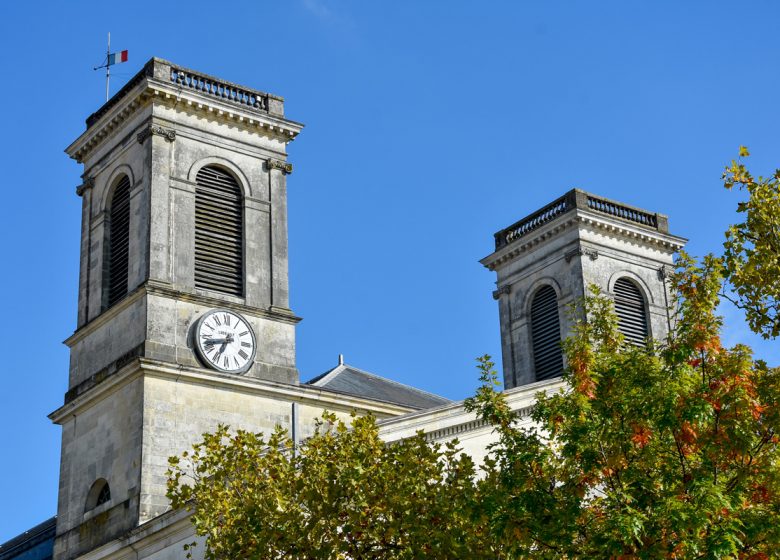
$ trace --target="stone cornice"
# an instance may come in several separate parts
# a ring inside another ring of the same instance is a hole
[[[89,118],[87,130],[65,150],[68,155],[82,164],[95,149],[118,130],[141,109],[149,104],[157,104],[175,106],[177,110],[182,110],[255,133],[288,142],[294,139],[304,125],[284,118],[280,109],[281,98],[194,73],[157,59],[153,59],[133,79],[96,113]],[[206,90],[202,83],[210,83],[221,88],[218,93]],[[251,95],[255,102],[246,104],[243,97]],[[188,76],[188,80],[182,81],[182,75]],[[201,82],[188,81],[190,77]],[[212,82],[204,82],[206,78]]]
[[[494,270],[505,263],[545,242],[549,239],[572,227],[590,227],[617,238],[622,238],[671,252],[677,251],[683,247],[687,240],[683,238],[669,234],[657,232],[644,228],[636,227],[625,221],[614,219],[586,210],[579,209],[566,213],[542,227],[517,239],[479,261],[488,269]]]
[[[489,428],[489,424],[477,418],[475,414],[466,412],[463,407],[463,400],[434,408],[410,413],[404,415],[383,420],[378,423],[381,438],[387,441],[393,441],[410,437],[420,430],[425,430],[425,438],[432,441]],[[539,392],[554,393],[566,387],[560,378],[532,383],[505,391],[507,403],[519,419],[528,418],[536,401],[536,396]],[[426,429],[434,425],[435,429]]]
[[[291,310],[274,307],[266,309],[228,301],[224,299],[190,292],[185,292],[159,282],[149,280],[143,284],[123,299],[78,329],[64,341],[67,346],[71,347],[114,318],[124,310],[146,295],[159,295],[184,301],[188,301],[212,307],[221,307],[247,314],[290,324],[296,324],[302,320],[294,314]]]
[[[51,413],[48,417],[55,423],[62,423],[70,416],[80,414],[95,402],[116,391],[140,377],[151,377],[192,383],[213,389],[219,387],[280,401],[293,402],[333,411],[345,411],[354,410],[390,416],[402,415],[411,411],[409,407],[383,401],[335,392],[303,384],[295,385],[265,380],[239,375],[232,375],[202,368],[189,367],[143,358],[137,358],[104,381],[85,392]]]

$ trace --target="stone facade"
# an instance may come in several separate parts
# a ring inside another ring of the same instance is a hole
[[[552,286],[557,296],[561,340],[571,329],[575,319],[569,311],[571,304],[583,296],[590,285],[595,285],[607,294],[612,294],[615,283],[619,278],[628,278],[637,285],[645,300],[650,336],[661,339],[668,330],[668,288],[665,281],[665,269],[673,264],[673,253],[684,245],[685,239],[669,234],[667,216],[649,212],[578,190],[572,190],[564,196],[496,234],[496,251],[482,260],[482,264],[497,274],[497,287],[493,297],[498,300],[502,342],[504,385],[506,389],[536,382],[530,324],[530,309],[533,296],[541,286]]]
[[[165,484],[168,457],[179,454],[220,424],[266,433],[281,425],[300,437],[308,437],[324,408],[346,418],[353,410],[386,418],[414,410],[406,405],[340,394],[300,384],[295,363],[295,325],[300,319],[289,309],[286,180],[293,167],[286,160],[286,146],[303,126],[284,117],[282,98],[191,71],[154,58],[132,80],[87,121],[87,130],[65,150],[84,167],[84,182],[76,191],[82,198],[82,237],[77,330],[66,342],[71,351],[69,382],[64,405],[49,416],[63,428],[55,560],[100,554],[113,539],[125,538],[169,510]],[[197,172],[205,166],[217,166],[233,175],[241,188],[243,288],[240,297],[195,286],[195,193]],[[253,328],[257,350],[252,366],[242,375],[224,374],[204,366],[193,351],[193,327],[200,316],[217,307],[240,313]],[[130,184],[127,295],[108,305],[110,205],[115,188],[126,175]],[[94,506],[86,502],[94,483],[107,480],[111,496]],[[182,557],[179,547],[170,557]]]
[[[132,351],[147,358],[168,360],[190,366],[198,364],[189,347],[188,326],[202,311],[218,306],[233,308],[248,317],[264,337],[249,376],[296,383],[298,376],[295,366],[294,326],[298,320],[289,308],[287,265],[287,233],[286,178],[291,167],[286,161],[286,143],[295,137],[303,126],[284,118],[282,99],[179,68],[160,59],[152,59],[134,79],[88,120],[88,129],[65,151],[84,166],[84,184],[77,190],[83,199],[78,329],[66,342],[71,347],[70,390]],[[230,171],[239,182],[244,194],[244,297],[229,296],[194,287],[195,176],[202,167],[216,164]],[[127,174],[131,183],[128,291],[135,295],[106,310],[106,209],[118,178]],[[242,94],[261,100],[258,107],[237,101]]]

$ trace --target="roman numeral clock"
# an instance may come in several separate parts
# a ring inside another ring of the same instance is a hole
[[[236,374],[246,372],[253,363],[256,350],[256,341],[254,333],[248,322],[239,314],[223,309],[215,309],[206,313],[197,320],[193,333],[195,338],[194,346],[198,356],[206,366],[222,372]]]

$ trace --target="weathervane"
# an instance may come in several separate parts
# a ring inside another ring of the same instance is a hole
[[[126,62],[128,59],[128,50],[124,50],[113,54],[110,51],[110,31],[108,34],[107,50],[106,55],[105,64],[93,68],[93,70],[104,68],[106,69],[106,102],[109,98],[110,66],[116,64]]]

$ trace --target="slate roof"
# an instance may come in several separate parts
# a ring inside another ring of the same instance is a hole
[[[56,526],[56,516],[39,524],[32,528],[0,545],[0,560],[22,559],[27,560],[50,560],[52,557]]]
[[[420,410],[448,404],[451,400],[368,372],[343,363],[341,358],[338,366],[310,380],[306,384],[323,389],[363,397],[394,403]]]

